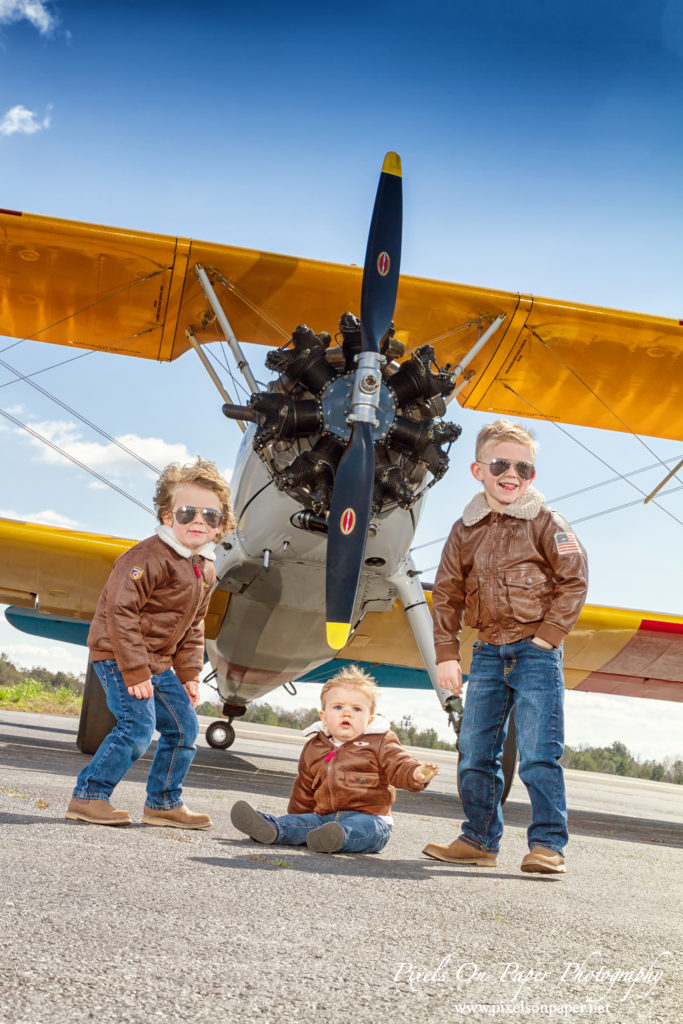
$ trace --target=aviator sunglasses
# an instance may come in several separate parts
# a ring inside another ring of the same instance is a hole
[[[174,510],[175,519],[179,524],[184,525],[191,523],[196,517],[198,513],[208,527],[216,529],[220,526],[223,520],[223,515],[219,510],[208,508],[201,509],[193,506],[181,506]]]
[[[513,461],[503,458],[497,458],[488,463],[482,462],[481,464],[488,466],[492,476],[499,477],[514,465],[515,471],[522,480],[531,480],[535,473],[535,466],[531,463],[524,461],[511,462]]]

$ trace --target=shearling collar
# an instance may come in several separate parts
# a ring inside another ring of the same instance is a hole
[[[506,507],[503,514],[525,520],[534,520],[539,513],[545,501],[544,495],[531,486],[525,494]],[[493,511],[486,500],[485,492],[481,491],[475,495],[467,505],[463,513],[463,522],[465,526],[472,526],[484,519],[489,513]]]
[[[378,734],[387,733],[390,729],[390,724],[387,719],[380,715],[376,715],[368,726],[363,735]],[[303,731],[303,735],[307,736],[311,736],[318,732],[322,732],[324,735],[329,737],[329,731],[320,719],[319,721],[313,723]]]
[[[189,558],[194,555],[198,555],[210,561],[215,561],[216,557],[213,543],[207,543],[197,550],[193,551],[180,543],[170,527],[163,524],[157,527],[156,532],[157,536],[179,554],[184,557]]]

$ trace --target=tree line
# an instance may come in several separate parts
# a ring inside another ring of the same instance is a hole
[[[683,759],[664,758],[661,762],[651,759],[642,761],[631,754],[624,743],[615,740],[609,747],[565,747],[562,763],[565,768],[604,773],[679,784],[683,784]],[[84,676],[62,671],[55,672],[43,667],[33,667],[27,670],[17,668],[5,653],[0,653],[0,689],[7,689],[33,681],[39,682],[43,688],[54,691],[67,689],[80,696],[84,688]],[[250,705],[242,721],[303,730],[319,718],[319,711],[315,708],[288,710],[264,702]],[[391,722],[391,727],[403,744],[428,749],[457,750],[457,743],[440,740],[435,729],[419,729],[411,715],[405,715],[399,723]],[[221,706],[207,701],[197,707],[198,714],[221,717]]]
[[[19,669],[10,660],[5,653],[0,653],[0,688],[10,688],[31,681],[37,681],[46,689],[58,690],[64,688],[68,688],[78,695],[83,695],[85,679],[85,674],[77,675],[59,670],[55,672],[43,667],[33,667],[29,669]]]
[[[630,753],[624,743],[617,741],[606,747],[565,747],[562,763],[565,768],[604,773],[679,784],[683,784],[683,759],[664,758],[661,762],[650,759],[642,761]],[[319,712],[317,708],[299,709],[291,711],[264,702],[250,705],[241,721],[299,729],[303,729],[319,719]],[[403,744],[428,749],[457,750],[457,743],[441,741],[435,729],[431,728],[420,730],[411,715],[405,715],[399,723],[391,722],[391,727]],[[217,717],[221,715],[220,706],[207,702],[197,708],[198,713]]]

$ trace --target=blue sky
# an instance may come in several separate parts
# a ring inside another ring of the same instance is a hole
[[[683,6],[673,0],[511,2],[392,4],[159,3],[0,1],[0,206],[66,218],[187,236],[348,263],[362,263],[377,176],[385,150],[398,150],[404,166],[404,269],[408,273],[674,317],[682,316]],[[171,366],[93,354],[40,374],[41,385],[158,465],[199,452],[230,469],[238,433],[220,414],[220,400],[193,355]],[[643,505],[586,519],[640,497],[622,482],[558,501],[590,552],[592,602],[681,614],[683,475],[659,508]],[[139,538],[150,531],[151,517],[0,419],[3,472],[1,513]],[[550,500],[683,453],[683,444],[648,438],[653,454],[624,434],[531,424],[540,441],[538,486]],[[643,757],[683,753],[683,706],[569,693],[567,703],[569,743],[624,741]],[[0,367],[0,405],[148,504],[153,489],[150,475],[99,436]],[[432,492],[415,544],[442,538],[475,488],[468,471],[475,434],[487,417],[451,408],[450,417],[464,426],[448,476]],[[52,663],[82,670],[83,651],[31,641],[2,624],[0,646],[23,664]],[[0,355],[24,374],[62,362],[74,353],[26,342]],[[442,720],[428,695],[386,696],[385,711],[394,717],[409,711],[425,726]],[[646,492],[665,475],[661,467],[633,478]],[[438,544],[417,553],[425,569],[438,561]],[[263,380],[259,350],[249,354]],[[315,692],[307,688],[301,700],[314,704]]]

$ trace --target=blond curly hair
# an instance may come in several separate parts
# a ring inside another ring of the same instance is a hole
[[[379,689],[374,678],[369,674],[354,664],[343,668],[325,683],[321,691],[321,706],[324,711],[326,698],[331,688],[339,686],[359,690],[369,698],[371,714],[374,714],[379,693]]]
[[[236,522],[232,510],[229,486],[213,462],[204,460],[198,455],[194,463],[182,466],[178,463],[173,463],[165,467],[157,482],[154,498],[158,521],[162,524],[164,515],[172,514],[176,487],[182,484],[194,484],[212,491],[219,500],[219,506],[223,516],[223,522],[214,540],[219,541],[236,526]]]

